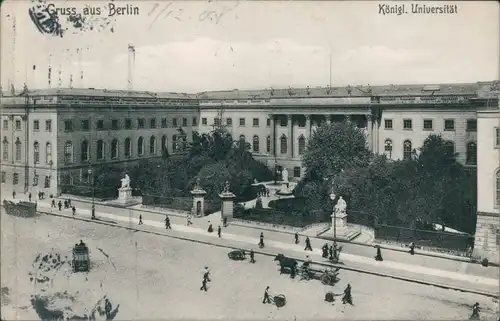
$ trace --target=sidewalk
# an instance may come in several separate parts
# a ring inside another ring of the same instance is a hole
[[[361,269],[378,273],[386,273],[398,277],[423,280],[463,288],[496,293],[498,289],[498,279],[431,268],[387,260],[380,262],[375,261],[373,257],[367,257],[354,254],[342,253],[340,257],[344,264],[343,268]],[[141,230],[146,228],[154,231],[177,234],[197,239],[201,238],[213,242],[235,245],[239,248],[256,248],[259,240],[258,235],[250,236],[236,234],[229,228],[223,230],[221,239],[217,238],[217,233],[207,233],[206,227],[194,226],[187,226],[183,223],[174,222],[175,218],[171,218],[172,230],[165,230],[163,217],[156,215],[143,215],[143,225],[139,226],[137,217],[132,212],[119,214],[106,213],[99,211],[96,216],[106,222]],[[322,258],[320,249],[315,249],[311,252],[304,252],[301,244],[297,245],[290,242],[285,243],[281,241],[271,240],[266,237],[266,250],[274,249],[278,253],[291,253],[292,256],[304,259],[306,254],[316,261],[327,263],[328,261]],[[39,211],[63,216],[72,217],[71,211],[67,209],[60,211],[51,207],[45,202],[39,202]],[[90,219],[91,213],[88,209],[79,209],[75,217]]]

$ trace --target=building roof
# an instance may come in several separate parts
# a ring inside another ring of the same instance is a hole
[[[29,91],[29,96],[90,96],[113,97],[142,98],[155,98],[188,99],[197,99],[196,94],[165,92],[134,91],[122,90],[114,90],[90,88],[50,88],[46,89],[40,89]]]

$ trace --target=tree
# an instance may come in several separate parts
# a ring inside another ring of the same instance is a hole
[[[350,167],[363,167],[369,164],[371,153],[368,149],[365,134],[350,121],[343,121],[345,122],[327,124],[320,126],[312,136],[308,143],[307,148],[303,155],[302,160],[303,164],[306,168],[306,177],[313,180],[324,179],[330,179],[342,171]]]

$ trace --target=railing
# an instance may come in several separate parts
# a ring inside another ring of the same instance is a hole
[[[240,226],[253,226],[253,227],[257,226],[262,227],[273,230],[292,232],[302,232],[303,228],[277,224],[261,222],[257,221],[247,220],[237,218],[233,218],[231,221],[232,226],[233,225]]]

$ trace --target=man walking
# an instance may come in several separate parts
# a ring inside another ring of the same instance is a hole
[[[72,212],[73,216],[75,216],[76,210],[75,206],[72,207]]]
[[[210,272],[207,266],[206,265],[205,270],[203,277],[205,281],[210,282],[211,282],[211,279],[209,278]]]
[[[264,247],[264,236],[262,231],[260,234],[260,239],[258,245],[261,249],[262,248]]]
[[[165,221],[165,225],[166,229],[171,229],[170,220],[168,216],[166,216]]]
[[[12,196],[14,200],[16,196],[16,192],[14,191],[13,190],[12,195]]]
[[[270,297],[269,295],[269,291],[270,287],[268,286],[267,286],[264,293],[263,304],[270,303],[271,303]]]
[[[32,196],[31,191],[28,196],[29,198],[29,202],[31,202]]]
[[[250,263],[254,263],[256,262],[254,258],[254,253],[253,249],[251,249],[250,254]]]
[[[299,236],[297,231],[295,234],[295,244],[298,244],[299,242]]]
[[[192,215],[188,215],[187,218],[187,226],[188,226],[192,225],[191,216]]]
[[[138,225],[142,225],[143,223],[142,218],[142,214],[140,214],[139,219]]]
[[[221,236],[221,227],[219,224],[217,231],[219,239]]]
[[[58,203],[58,208],[60,212],[62,207],[62,203],[60,200]]]
[[[312,249],[309,237],[307,236],[305,241],[306,245],[306,246],[304,250],[307,251],[307,250],[312,251]]]
[[[414,242],[411,242],[409,246],[410,249],[409,252],[412,256],[413,255],[415,254],[414,249],[415,249],[415,245]]]
[[[203,290],[206,292],[207,292],[207,280],[204,278],[202,281],[202,286],[200,287],[200,291]]]

